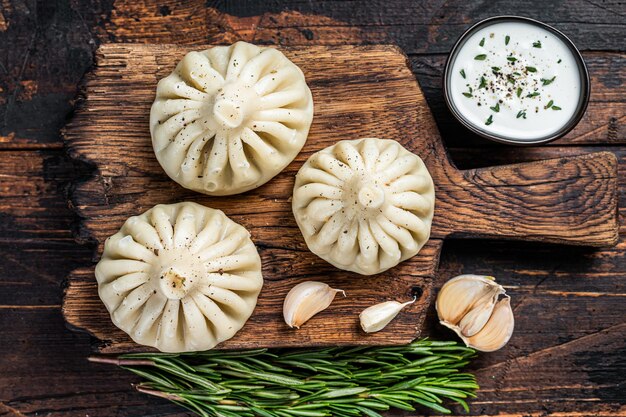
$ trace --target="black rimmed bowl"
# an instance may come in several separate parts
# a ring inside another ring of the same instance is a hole
[[[519,145],[534,145],[547,143],[562,137],[572,130],[582,118],[588,105],[590,94],[590,80],[586,65],[579,51],[570,39],[560,31],[542,22],[529,18],[518,16],[494,16],[478,22],[472,26],[462,34],[453,47],[449,55],[445,66],[443,82],[444,98],[449,109],[458,121],[471,131],[487,139],[501,143]],[[519,139],[512,137],[498,135],[485,130],[468,120],[457,108],[451,96],[450,85],[453,67],[459,52],[471,36],[479,30],[494,24],[504,22],[519,22],[531,24],[550,32],[562,41],[571,52],[578,67],[580,78],[581,93],[577,107],[573,115],[563,127],[550,135],[531,139]]]

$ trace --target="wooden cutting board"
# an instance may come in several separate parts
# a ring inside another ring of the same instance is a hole
[[[434,296],[433,284],[444,239],[450,236],[514,239],[591,246],[613,246],[618,239],[617,202],[617,164],[614,154],[606,152],[529,163],[460,171],[449,161],[430,110],[401,50],[393,46],[323,46],[280,49],[303,70],[314,97],[315,115],[307,143],[295,161],[266,185],[241,195],[212,198],[183,189],[165,175],[152,152],[148,121],[157,81],[168,74],[190,48],[173,45],[105,44],[98,49],[96,67],[86,77],[83,96],[64,134],[69,155],[97,167],[96,176],[73,186],[70,202],[80,217],[79,239],[96,243],[99,257],[105,239],[119,229],[127,217],[141,213],[156,204],[190,200],[221,210],[249,230],[262,258],[265,283],[253,315],[242,330],[220,348],[236,348],[354,344],[404,344],[419,336],[426,311]],[[313,153],[338,141],[366,137],[393,138],[425,160],[436,186],[436,208],[431,238],[417,256],[383,273],[368,277],[336,269],[308,251],[291,212],[291,198],[294,176],[304,161]],[[145,350],[113,325],[97,294],[94,265],[73,271],[68,278],[63,311],[68,324],[92,334],[103,342],[98,348],[103,352]],[[340,298],[299,330],[289,329],[282,320],[282,302],[289,289],[304,280],[319,280],[346,291],[348,298]],[[406,301],[417,295],[418,301],[404,310],[392,324],[379,333],[365,335],[358,327],[358,313],[368,306],[386,300]]]

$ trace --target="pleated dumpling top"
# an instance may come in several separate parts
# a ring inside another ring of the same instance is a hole
[[[312,155],[299,170],[295,183],[292,202],[293,213],[308,246],[311,251],[338,268],[366,275],[380,273],[417,254],[429,238],[435,203],[435,194],[433,181],[423,161],[394,140],[368,138],[357,140],[343,140]]]
[[[241,328],[253,312],[263,283],[260,258],[247,230],[227,217],[223,212],[189,202],[167,205],[158,205],[138,216],[130,217],[116,234],[107,239],[102,257],[96,268],[99,295],[109,312],[114,324],[129,335],[135,342],[167,352],[201,351],[213,348],[217,344],[230,338]]]
[[[313,100],[302,71],[277,49],[258,46],[244,42],[238,42],[230,46],[219,46],[200,52],[189,52],[176,67],[173,72],[158,83],[155,100],[151,108],[150,121],[153,148],[159,162],[169,177],[184,187],[209,195],[230,195],[244,192],[260,186],[279,173],[294,159],[305,143],[313,117]]]

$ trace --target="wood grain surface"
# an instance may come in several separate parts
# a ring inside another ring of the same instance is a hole
[[[95,69],[87,75],[82,93],[84,97],[64,131],[68,152],[72,157],[97,166],[99,175],[75,187],[69,198],[82,220],[79,225],[83,238],[96,241],[100,252],[107,237],[114,234],[129,216],[139,214],[157,204],[191,200],[221,210],[248,229],[261,254],[265,284],[252,317],[236,336],[218,347],[233,348],[407,343],[420,335],[425,311],[429,307],[443,239],[449,235],[493,237],[608,247],[617,242],[617,162],[614,155],[607,152],[506,166],[459,171],[448,160],[435,124],[422,93],[400,50],[392,46],[310,46],[282,48],[283,52],[302,69],[313,94],[315,117],[304,149],[284,171],[264,186],[243,194],[225,197],[208,197],[186,190],[167,178],[154,157],[147,125],[156,82],[168,74],[190,48],[176,45],[103,44],[96,53]],[[377,276],[362,276],[334,268],[308,250],[293,218],[290,200],[296,171],[311,154],[344,139],[356,139],[364,137],[393,138],[424,159],[434,180],[436,191],[436,209],[430,241],[415,257]],[[92,269],[81,269],[70,274],[63,311],[67,322],[103,340],[102,353],[145,350],[112,324],[104,306],[99,303]],[[346,291],[349,297],[337,299],[329,308],[296,331],[284,324],[281,305],[289,289],[303,280],[319,280]],[[409,300],[417,295],[419,299],[382,331],[365,335],[358,326],[358,314],[369,306],[389,299]]]
[[[616,247],[596,249],[538,243],[448,239],[444,245],[434,288],[458,273],[494,274],[512,296],[516,319],[516,330],[506,349],[481,356],[471,365],[483,388],[471,403],[471,416],[626,416],[626,327],[626,244],[624,240],[626,207],[626,54],[623,45],[625,5],[618,1],[559,0],[549,2],[500,0],[492,2],[387,0],[333,1],[175,0],[83,0],[0,0],[0,260],[0,417],[48,416],[55,417],[116,416],[179,417],[192,415],[172,404],[134,392],[130,384],[139,380],[123,370],[86,362],[94,340],[85,334],[66,330],[61,313],[62,293],[68,271],[92,263],[94,244],[76,233],[77,217],[67,205],[65,191],[70,182],[86,180],[95,174],[91,165],[65,157],[59,131],[71,114],[79,80],[91,66],[97,45],[106,42],[175,42],[188,44],[227,43],[240,39],[279,46],[396,43],[408,54],[412,69],[420,83],[452,160],[459,168],[468,169],[577,155],[607,150],[618,156],[620,239]],[[445,56],[458,36],[473,22],[497,14],[518,14],[542,20],[567,33],[582,51],[593,81],[590,108],[574,131],[549,146],[518,148],[490,144],[463,129],[448,112],[442,99],[441,80]],[[423,334],[447,340],[455,336],[437,325],[432,308],[428,313]]]

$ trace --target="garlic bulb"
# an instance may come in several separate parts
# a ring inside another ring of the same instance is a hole
[[[286,297],[283,306],[283,314],[285,322],[291,327],[298,328],[312,317],[329,306],[332,302],[338,292],[342,292],[345,298],[346,295],[344,291],[339,289],[334,289],[322,282],[308,281],[294,286],[289,292]]]
[[[362,311],[359,316],[361,327],[367,333],[371,333],[380,331],[392,321],[404,307],[415,302],[416,298],[403,304],[397,301],[388,301],[371,306]]]
[[[440,323],[456,332],[466,345],[481,351],[488,352],[498,350],[506,344],[512,335],[514,324],[514,318],[510,303],[510,297],[506,295],[503,287],[496,283],[493,277],[474,275],[461,275],[446,282],[437,296],[436,307]],[[498,302],[501,295],[505,296]]]

